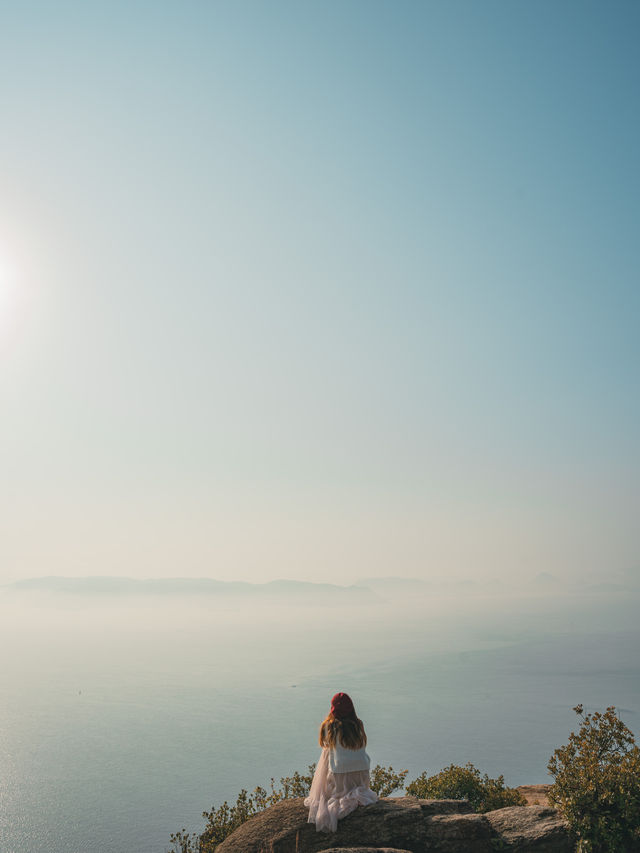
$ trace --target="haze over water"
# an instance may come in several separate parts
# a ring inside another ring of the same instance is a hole
[[[637,613],[639,595],[586,591],[565,594],[432,590],[407,595],[402,586],[372,586],[379,598],[313,603],[313,594],[303,602],[280,595],[268,602],[158,596],[138,598],[5,591],[0,600],[3,618],[1,662],[6,684],[0,729],[5,760],[2,787],[1,849],[13,852],[89,853],[164,852],[172,830],[201,828],[201,811],[236,794],[306,767],[317,758],[316,732],[331,694],[340,688],[351,692],[366,723],[373,762],[410,770],[409,778],[468,760],[491,775],[504,774],[508,785],[546,782],[546,762],[576,724],[571,706],[583,701],[588,709],[616,703],[629,727],[637,729],[640,707]]]

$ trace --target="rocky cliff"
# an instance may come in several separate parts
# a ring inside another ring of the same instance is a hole
[[[520,853],[569,853],[570,847],[566,825],[555,810],[538,806],[504,808],[484,814],[473,814],[467,801],[449,800],[422,800],[410,797],[383,798],[374,805],[358,809],[339,823],[337,834],[331,835],[316,832],[315,827],[307,823],[307,811],[302,798],[282,801],[252,818],[240,827],[218,847],[216,853],[491,853],[513,851]]]

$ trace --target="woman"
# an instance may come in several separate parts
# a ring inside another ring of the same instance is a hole
[[[305,805],[309,807],[308,822],[315,823],[317,831],[336,832],[338,820],[356,809],[358,805],[369,805],[377,801],[377,796],[370,788],[370,759],[365,750],[367,739],[362,721],[357,716],[351,699],[345,692],[333,695],[329,714],[320,726],[319,741],[322,751]]]

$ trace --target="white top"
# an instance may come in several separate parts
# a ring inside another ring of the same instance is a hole
[[[370,759],[364,748],[355,750],[346,748],[337,741],[334,748],[328,748],[329,766],[332,773],[344,773],[358,771],[368,771],[370,768]]]

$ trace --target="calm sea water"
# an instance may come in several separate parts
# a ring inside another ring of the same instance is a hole
[[[409,780],[425,770],[435,772],[447,764],[471,762],[490,775],[504,774],[508,785],[545,782],[548,757],[577,724],[571,707],[581,701],[590,709],[615,704],[632,730],[640,731],[640,633],[635,627],[636,602],[446,599],[419,603],[337,608],[194,606],[179,602],[115,602],[99,606],[74,599],[37,602],[5,596],[0,603],[0,664],[3,672],[0,712],[0,852],[7,853],[163,853],[170,848],[168,835],[177,828],[201,829],[201,811],[271,779],[303,769],[317,758],[316,731],[333,691],[350,691],[367,728],[373,762],[410,770]]]

